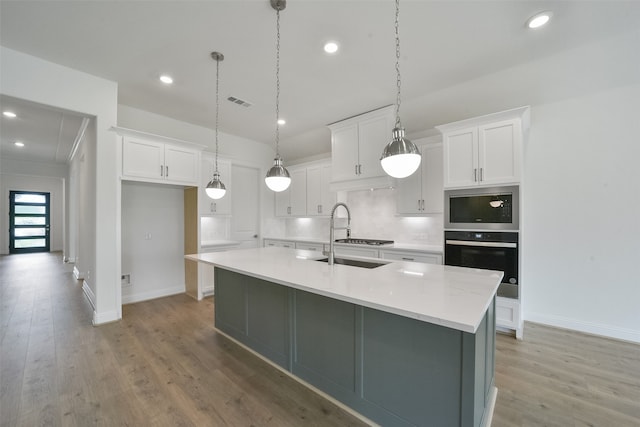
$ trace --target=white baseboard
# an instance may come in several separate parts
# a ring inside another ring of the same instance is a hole
[[[85,295],[89,301],[95,313],[96,306],[95,301],[95,295],[91,288],[86,280],[83,280],[83,284],[82,288]],[[75,273],[75,267],[74,269],[74,275]]]
[[[586,322],[564,317],[537,313],[525,313],[525,320],[533,322],[561,328],[573,330],[590,334],[602,336],[631,342],[640,343],[640,330],[635,329],[614,327],[593,322]]]
[[[77,280],[83,280],[85,276],[85,274],[84,272],[80,272],[76,265],[75,267],[74,265],[73,272],[74,278]]]
[[[166,288],[144,292],[133,293],[129,295],[122,295],[122,303],[127,304],[149,300],[183,293],[185,292],[185,288],[184,284],[182,285]]]
[[[93,321],[93,325],[95,326],[120,320],[120,317],[118,311],[114,310],[110,311],[98,313],[97,311],[94,311]]]

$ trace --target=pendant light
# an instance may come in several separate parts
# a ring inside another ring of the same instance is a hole
[[[206,194],[213,199],[220,199],[226,194],[226,188],[220,179],[220,175],[218,171],[218,147],[219,143],[218,141],[219,137],[218,133],[219,121],[219,68],[220,62],[224,60],[224,55],[218,52],[212,52],[211,56],[216,62],[216,106],[215,129],[215,171],[212,180],[206,185]]]
[[[280,83],[279,75],[280,61],[280,11],[285,9],[286,5],[286,0],[270,0],[271,5],[276,11],[277,16],[276,25],[277,30],[276,49],[276,132],[275,136],[276,142],[276,156],[274,160],[274,164],[269,170],[265,178],[265,182],[269,189],[275,192],[280,192],[286,190],[289,186],[291,182],[290,174],[283,165],[282,160],[279,154],[279,105]]]
[[[421,155],[419,150],[416,145],[404,137],[405,129],[401,126],[400,117],[401,95],[400,54],[399,25],[399,0],[395,0],[396,9],[395,14],[396,67],[397,79],[397,96],[396,117],[395,126],[392,132],[392,141],[387,144],[383,151],[380,161],[382,167],[387,174],[395,178],[404,178],[414,173],[420,165],[421,159]]]

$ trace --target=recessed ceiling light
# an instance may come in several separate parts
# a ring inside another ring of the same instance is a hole
[[[4,111],[3,114],[5,117],[12,118],[16,118],[17,116],[14,112],[10,111]]]
[[[161,82],[165,83],[166,84],[171,84],[173,83],[173,79],[171,76],[167,75],[161,75],[160,78]]]
[[[283,125],[287,123],[286,122],[284,119],[281,118],[277,120],[277,122],[279,125]]]
[[[327,53],[332,54],[337,52],[339,48],[338,44],[336,42],[330,41],[331,42],[327,42],[324,46],[324,51]]]
[[[19,141],[16,141],[15,143],[14,141],[14,145],[18,147],[24,147],[24,143]]]
[[[543,26],[548,23],[552,16],[552,12],[548,11],[544,11],[537,14],[528,19],[526,23],[527,28],[534,29],[539,28]]]

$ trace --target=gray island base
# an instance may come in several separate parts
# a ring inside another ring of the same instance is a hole
[[[477,427],[490,425],[497,391],[494,385],[495,353],[495,290],[475,331],[469,332],[404,316],[315,293],[223,268],[211,260],[204,261],[197,255],[188,258],[215,264],[215,327],[224,334],[263,357],[302,382],[322,392],[372,421],[383,426],[464,426]]]

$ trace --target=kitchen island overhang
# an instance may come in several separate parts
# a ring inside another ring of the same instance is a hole
[[[282,248],[261,248],[185,256],[187,259],[215,265],[215,320],[217,329],[301,380],[372,420],[383,425],[445,425],[474,426],[485,425],[491,417],[496,390],[494,384],[495,348],[495,294],[502,277],[500,272],[407,262],[393,262],[371,269],[317,262],[318,253]]]

